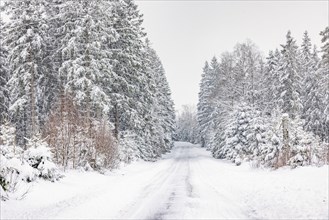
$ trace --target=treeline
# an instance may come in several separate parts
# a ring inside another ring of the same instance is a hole
[[[32,140],[37,138],[51,148],[54,162],[64,168],[89,168],[97,169],[113,167],[119,161],[128,162],[134,158],[153,160],[172,147],[175,115],[169,87],[161,61],[151,46],[142,27],[143,19],[133,0],[10,0],[5,2],[1,12],[9,14],[9,22],[1,22],[0,85],[0,118],[2,141],[1,154],[8,159],[23,157],[5,152],[5,147],[29,150]],[[4,135],[9,130],[14,136],[13,141],[7,141]],[[1,179],[6,174],[1,173]]]
[[[319,164],[328,163],[329,154],[329,42],[329,28],[327,27],[321,34],[323,43],[320,56],[315,45],[313,46],[307,32],[305,32],[300,47],[289,31],[286,36],[286,42],[278,49],[270,52],[265,60],[256,46],[250,41],[236,45],[233,52],[224,52],[218,60],[215,56],[210,62],[205,64],[200,85],[199,100],[197,108],[197,116],[199,124],[200,140],[202,146],[210,149],[215,158],[228,159],[239,165],[243,160],[252,161],[255,166],[278,167],[288,165],[293,167],[311,164]]]

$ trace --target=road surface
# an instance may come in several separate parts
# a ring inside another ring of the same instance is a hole
[[[105,175],[88,172],[84,173],[73,171],[58,183],[38,182],[22,201],[7,201],[1,204],[1,219],[34,219],[256,219],[265,218],[277,219],[316,218],[320,219],[328,217],[328,168],[305,168],[293,171],[289,169],[274,171],[254,169],[247,165],[238,167],[227,161],[223,161],[212,158],[210,152],[189,143],[177,142],[172,151],[156,162],[137,162]]]

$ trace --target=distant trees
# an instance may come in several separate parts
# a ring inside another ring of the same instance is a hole
[[[200,142],[199,137],[199,125],[198,125],[196,109],[194,106],[185,105],[182,107],[182,111],[178,113],[177,117],[176,128],[176,133],[175,138],[180,141],[184,141],[188,142],[195,143],[195,144]]]
[[[142,27],[142,16],[133,0],[114,1],[104,0],[8,0],[3,8],[10,18],[8,23],[1,22],[0,79],[0,123],[9,127],[14,136],[12,145],[27,152],[30,148],[30,140],[50,148],[53,155],[54,162],[65,169],[81,167],[87,169],[91,168],[99,170],[114,167],[119,159],[128,162],[136,157],[146,160],[154,160],[173,146],[172,137],[174,133],[175,115],[169,87],[161,61],[151,46]]]
[[[302,44],[299,48],[289,30],[286,36],[286,41],[281,50],[270,51],[265,61],[255,45],[249,41],[237,45],[232,53],[227,52],[222,54],[219,61],[214,57],[212,63],[216,60],[216,65],[210,65],[206,63],[200,86],[198,109],[198,119],[201,143],[206,147],[212,150],[214,157],[231,160],[238,165],[244,160],[253,160],[260,166],[266,166],[275,167],[289,165],[293,167],[315,163],[319,164],[328,161],[328,99],[329,84],[328,77],[328,27],[320,34],[323,36],[322,59],[318,58],[318,51],[312,44],[307,32],[304,33]]]

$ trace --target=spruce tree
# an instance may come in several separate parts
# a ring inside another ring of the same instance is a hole
[[[146,42],[146,49],[148,61],[148,79],[149,79],[147,84],[149,88],[148,96],[154,100],[150,109],[151,111],[150,115],[153,119],[154,129],[152,130],[158,134],[154,136],[159,139],[157,144],[162,143],[161,149],[162,153],[170,149],[173,145],[172,141],[174,130],[175,119],[174,106],[173,102],[171,99],[171,94],[169,86],[166,78],[164,69],[159,57],[157,55],[155,50],[151,48],[148,39]]]
[[[72,26],[61,41],[62,46],[61,51],[63,62],[59,70],[62,82],[66,93],[72,94],[77,104],[83,109],[88,120],[92,117],[101,116],[109,110],[109,97],[104,88],[102,82],[108,77],[111,70],[109,63],[109,55],[110,51],[106,50],[102,47],[103,40],[108,36],[108,31],[103,24],[104,20],[102,10],[102,0],[92,1],[82,0],[78,2],[74,1],[68,1],[63,9],[63,14],[67,13],[67,19],[71,19]],[[74,10],[76,14],[72,19],[69,12]],[[65,26],[67,22],[63,22]]]
[[[270,51],[268,56],[267,59],[266,68],[264,76],[264,82],[262,85],[263,98],[264,98],[262,109],[267,113],[265,114],[271,114],[271,113],[276,106],[278,98],[278,97],[274,96],[277,94],[277,90],[280,84],[278,74],[278,69],[280,65],[280,53],[278,49],[277,48],[274,52]]]
[[[302,118],[306,118],[306,113],[308,109],[310,106],[306,103],[309,98],[310,91],[314,85],[313,85],[312,81],[316,80],[315,78],[314,80],[314,75],[315,69],[313,69],[315,65],[312,64],[312,47],[311,40],[308,35],[307,31],[304,32],[303,41],[300,50],[299,60],[300,64],[300,71],[301,81],[303,85],[305,85],[304,89],[301,91],[301,95],[303,103],[303,113]]]
[[[206,63],[203,72],[201,83],[200,85],[199,100],[197,108],[198,108],[198,120],[200,128],[200,133],[201,143],[202,147],[206,147],[209,148],[212,137],[213,121],[212,115],[214,111],[214,107],[216,90],[217,75],[219,74],[219,65],[216,57],[213,57],[210,66]]]
[[[38,111],[37,104],[40,100],[37,94],[40,89],[39,81],[42,79],[44,67],[43,58],[45,57],[47,29],[48,28],[45,17],[45,0],[12,0],[7,2],[6,7],[10,14],[10,22],[5,26],[6,34],[3,42],[8,46],[8,58],[10,77],[8,84],[8,88],[10,96],[10,105],[9,109],[12,120],[16,125],[17,138],[19,145],[25,145],[25,137],[30,138],[38,129],[38,118],[37,120]]]
[[[323,98],[322,99],[321,112],[322,114],[321,121],[323,124],[323,130],[322,137],[321,137],[324,141],[329,142],[329,27],[326,27],[325,30],[320,33],[322,37],[322,44],[323,44],[321,48],[322,52],[322,59],[320,65],[319,74],[320,79],[319,81],[320,83],[319,88]]]
[[[0,31],[0,124],[4,123],[5,121],[9,119],[8,116],[9,95],[8,91],[7,84],[9,77],[8,65],[7,60],[8,52],[4,43],[4,32]],[[1,19],[1,16],[0,19],[0,30],[5,30],[4,29],[4,24]]]
[[[142,18],[137,9],[137,6],[130,0],[124,1],[114,1],[113,10],[114,28],[118,34],[118,38],[117,41],[111,43],[110,46],[113,50],[111,57],[114,74],[111,85],[109,89],[110,98],[113,109],[110,113],[111,119],[115,126],[115,135],[118,136],[120,131],[129,130],[136,134],[142,134],[142,117],[138,112],[142,105],[143,100],[139,100],[144,96],[139,96],[142,90],[145,71],[144,67],[142,66],[143,60],[143,43],[142,38],[145,34],[141,26]]]
[[[284,113],[288,113],[291,118],[294,119],[298,116],[302,109],[302,103],[300,95],[301,91],[301,78],[299,70],[298,51],[298,47],[295,41],[291,36],[291,32],[289,30],[286,36],[286,44],[282,46],[282,61],[280,66],[278,72],[280,83],[278,91],[279,105]]]
[[[319,58],[317,54],[316,47],[314,47],[313,51],[310,56],[310,60],[308,70],[309,68],[308,74],[305,78],[303,84],[305,93],[304,94],[304,107],[303,111],[304,113],[303,117],[305,120],[304,127],[307,131],[311,131],[314,135],[322,136],[324,129],[322,121],[321,123],[322,117],[321,108],[323,105],[321,92],[318,85],[321,79],[320,72],[318,71],[319,67]]]

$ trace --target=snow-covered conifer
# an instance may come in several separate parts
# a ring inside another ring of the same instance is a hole
[[[327,142],[329,142],[329,27],[326,27],[325,30],[320,33],[322,37],[322,44],[323,44],[321,48],[322,52],[322,58],[318,72],[320,78],[319,82],[320,82],[319,88],[323,98],[322,99],[321,111],[322,113],[321,121],[323,125],[322,139],[326,141]]]
[[[24,137],[29,137],[38,130],[38,122],[37,115],[38,111],[37,104],[39,102],[37,93],[39,90],[39,82],[43,76],[43,59],[45,55],[46,45],[47,25],[45,11],[45,0],[12,0],[7,2],[6,9],[9,13],[10,17],[10,22],[6,25],[4,42],[8,48],[8,68],[11,74],[8,83],[8,88],[10,96],[10,103],[9,110],[13,121],[16,125],[17,138],[19,145],[25,145],[25,141]]]
[[[213,130],[212,132],[213,126],[213,121],[212,115],[214,111],[214,107],[216,96],[216,84],[218,81],[218,77],[220,68],[216,57],[213,57],[210,66],[207,61],[203,69],[203,73],[200,86],[199,98],[198,107],[197,105],[198,111],[198,120],[200,128],[200,135],[202,147],[210,148],[209,144],[212,138]]]
[[[279,105],[283,112],[288,113],[292,119],[296,118],[300,113],[302,109],[301,92],[301,79],[299,67],[298,52],[298,47],[295,41],[292,37],[289,30],[286,36],[286,44],[281,46],[283,47],[282,52],[282,60],[281,65],[278,72],[280,83],[278,91]]]
[[[7,85],[9,75],[7,59],[8,53],[5,45],[3,41],[4,41],[4,35],[3,31],[0,31],[0,124],[4,123],[5,119],[8,120],[8,115],[9,95]],[[4,24],[1,19],[1,16],[0,18],[0,30],[4,30]]]

